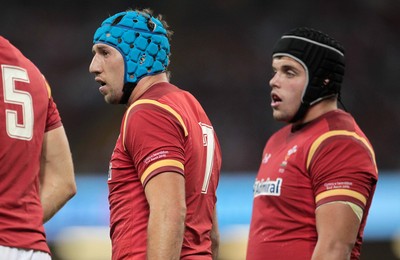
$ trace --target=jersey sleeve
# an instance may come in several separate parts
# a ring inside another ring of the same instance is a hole
[[[160,173],[169,171],[184,175],[184,148],[185,136],[181,121],[169,111],[151,104],[143,104],[136,107],[129,111],[125,118],[123,134],[123,144],[126,150],[131,157],[136,168],[143,186],[145,186],[150,179]]]
[[[46,123],[45,132],[47,132],[56,128],[60,127],[62,124],[61,118],[55,102],[54,101],[52,96],[51,95],[51,89],[46,79],[44,79],[46,84],[48,95],[48,103],[47,118]]]
[[[372,148],[362,139],[358,139],[351,136],[335,136],[322,141],[315,150],[309,168],[309,172],[311,175],[315,197],[316,206],[335,201],[346,201],[354,203],[364,209],[377,181],[377,169]]]

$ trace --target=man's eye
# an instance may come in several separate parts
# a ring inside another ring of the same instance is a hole
[[[292,77],[296,76],[296,73],[294,71],[288,70],[287,72],[286,70],[286,74],[288,77]]]

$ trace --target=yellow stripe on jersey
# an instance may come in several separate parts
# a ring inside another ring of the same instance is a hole
[[[367,200],[361,193],[360,193],[356,191],[345,189],[335,189],[331,190],[325,191],[317,195],[315,199],[316,204],[321,200],[327,198],[327,197],[338,196],[349,196],[354,198],[362,202],[365,207]]]
[[[189,135],[188,134],[187,128],[180,114],[175,111],[174,109],[167,105],[154,100],[146,99],[142,99],[135,102],[129,107],[127,112],[126,114],[128,115],[130,110],[134,107],[141,104],[152,104],[162,108],[166,110],[172,114],[180,123],[184,131],[185,137]],[[125,118],[124,126],[123,128],[125,134],[126,127],[126,123],[127,119]],[[123,146],[125,150],[125,138],[121,141],[123,141]]]
[[[366,139],[360,136],[356,133],[354,132],[343,130],[337,130],[333,131],[330,131],[322,135],[315,140],[312,145],[309,152],[307,160],[307,165],[306,163],[307,170],[309,170],[310,164],[313,157],[317,149],[323,141],[333,136],[348,136],[353,137],[360,141],[367,147],[370,152],[372,156],[376,171],[377,171],[377,167],[375,159],[375,154],[372,147],[371,146]]]
[[[161,160],[154,163],[149,166],[144,172],[141,178],[141,182],[143,183],[150,173],[157,169],[161,167],[170,166],[179,168],[183,171],[184,169],[184,165],[180,162],[175,160],[167,159],[165,160]]]
[[[51,88],[45,77],[42,75],[45,81],[46,87],[47,87],[48,95],[49,100],[51,97]]]

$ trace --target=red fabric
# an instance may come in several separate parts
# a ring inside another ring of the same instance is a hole
[[[361,206],[365,210],[356,244],[352,253],[352,259],[358,259],[366,220],[378,177],[373,152],[367,139],[350,115],[340,110],[336,110],[328,113],[293,132],[290,125],[285,127],[272,136],[267,143],[263,153],[263,159],[254,186],[254,200],[248,247],[247,260],[268,259],[310,259],[317,241],[317,234],[315,224],[315,210],[317,206],[328,202],[340,200],[349,201]],[[316,197],[321,194],[326,194],[326,197],[318,201],[316,206]],[[360,197],[365,198],[366,202],[362,204]],[[307,158],[310,163],[307,171]],[[311,150],[312,144],[315,150]]]
[[[146,233],[149,210],[144,191],[144,186],[156,175],[169,170],[185,176],[186,189],[187,215],[185,234],[181,257],[211,259],[211,247],[210,232],[212,225],[212,218],[216,201],[216,190],[218,183],[221,164],[221,153],[217,138],[214,133],[215,148],[212,172],[207,193],[202,195],[202,185],[204,180],[207,149],[203,144],[204,135],[200,126],[199,122],[212,126],[209,120],[199,103],[187,92],[181,90],[170,84],[163,83],[152,86],[140,99],[144,104],[133,104],[125,114],[121,127],[121,133],[118,139],[111,159],[109,177],[109,191],[111,236],[113,252],[113,259],[145,259],[146,245]],[[175,165],[184,164],[184,169]],[[143,178],[145,172],[149,173]]]
[[[51,97],[44,78],[38,69],[13,46],[5,39],[0,36],[0,62],[1,66],[0,77],[0,177],[0,245],[44,251],[50,253],[47,245],[42,222],[43,214],[39,196],[39,182],[40,158],[44,133],[61,125],[61,119],[56,106]],[[11,120],[16,115],[16,123]]]

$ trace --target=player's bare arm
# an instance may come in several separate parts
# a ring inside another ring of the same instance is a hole
[[[68,200],[74,196],[76,192],[76,188],[73,165],[70,148],[67,139],[63,125],[62,126],[45,133],[43,143],[41,163],[40,186],[40,196],[43,208],[43,221],[44,223],[50,219]]]
[[[150,209],[150,213],[148,225],[147,259],[152,260],[180,259],[180,255],[182,246],[186,214],[185,191],[185,178],[180,174],[172,172],[164,172],[152,178],[146,185],[145,190]]]
[[[316,209],[316,224],[318,235],[318,241],[311,260],[318,260],[322,259],[327,260],[333,259],[338,260],[350,259],[351,253],[354,246],[359,228],[360,222],[355,212],[349,205],[338,202],[322,205]]]
[[[213,219],[213,224],[211,232],[212,248],[212,256],[213,260],[217,260],[218,258],[219,250],[220,236],[218,223],[217,214],[217,210],[215,207]]]

